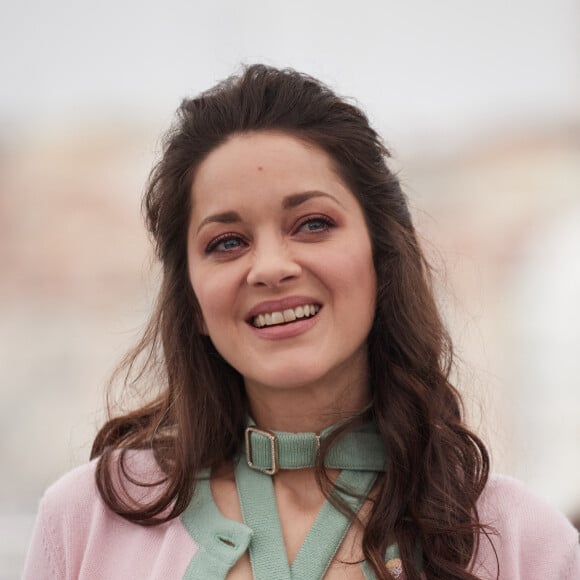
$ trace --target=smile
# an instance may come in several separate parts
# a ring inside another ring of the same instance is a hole
[[[298,319],[309,318],[317,314],[320,309],[320,305],[314,304],[304,304],[290,309],[286,309],[282,311],[276,311],[257,315],[251,320],[251,324],[255,327],[259,328],[290,323]]]

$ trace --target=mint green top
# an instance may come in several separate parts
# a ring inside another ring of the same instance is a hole
[[[212,495],[210,481],[206,474],[198,482],[194,498],[181,517],[183,524],[198,546],[198,550],[192,559],[184,577],[185,580],[225,579],[229,571],[250,546],[255,537],[260,537],[268,543],[271,561],[280,560],[287,565],[287,560],[277,514],[266,514],[261,521],[261,527],[254,532],[248,525],[224,517],[215,503]],[[278,571],[273,569],[270,576],[258,576],[254,570],[255,580],[275,580],[294,579],[307,580],[323,578],[334,552],[328,560],[324,561],[322,555],[329,544],[329,535],[340,531],[342,539],[347,531],[336,525],[337,516],[344,517],[326,501],[287,575],[283,576],[273,575]],[[386,550],[385,562],[399,558],[398,548],[395,543]],[[377,580],[366,562],[362,562],[361,567],[367,580]],[[247,465],[243,459],[238,465]],[[255,474],[260,477],[268,477],[260,474]]]

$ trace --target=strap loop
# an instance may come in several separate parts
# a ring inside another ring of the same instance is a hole
[[[263,430],[251,426],[246,428],[245,433],[246,460],[249,467],[267,475],[275,475],[279,470],[277,437],[274,432]],[[260,440],[269,444],[270,458],[269,467],[265,467],[263,463],[256,464],[253,459],[253,449],[252,442],[253,436],[256,441]],[[258,439],[263,437],[266,439]]]

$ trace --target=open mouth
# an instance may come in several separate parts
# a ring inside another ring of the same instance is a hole
[[[257,328],[261,328],[280,325],[289,324],[301,319],[310,318],[316,315],[320,311],[321,306],[317,304],[306,304],[281,311],[276,311],[257,315],[250,320],[250,324]]]

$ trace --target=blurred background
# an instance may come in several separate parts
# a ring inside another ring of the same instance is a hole
[[[238,69],[240,63],[260,62],[292,67],[319,77],[342,95],[355,97],[385,138],[412,205],[418,229],[435,268],[439,298],[461,358],[456,379],[465,396],[469,421],[491,447],[494,469],[517,476],[572,517],[580,515],[580,4],[575,0],[525,0],[473,2],[454,0],[272,2],[260,0],[203,3],[106,0],[101,2],[24,0],[3,2],[0,35],[0,580],[19,577],[38,502],[43,490],[63,472],[87,460],[92,439],[103,418],[105,383],[115,364],[143,328],[158,279],[139,211],[145,178],[160,149],[160,138],[181,99],[201,91]]]

